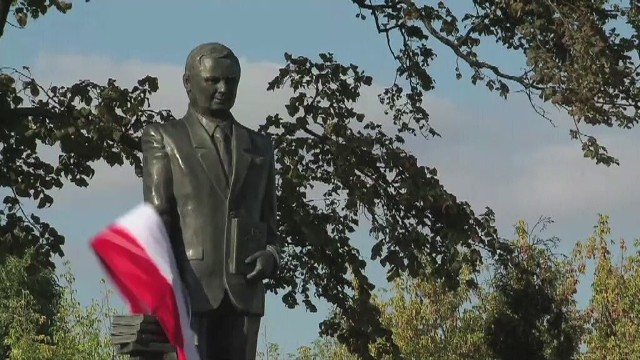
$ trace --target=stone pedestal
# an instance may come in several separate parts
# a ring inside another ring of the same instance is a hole
[[[164,332],[155,317],[150,315],[117,315],[112,319],[111,330],[111,341],[118,354],[127,355],[133,360],[177,360],[174,346],[169,343]]]

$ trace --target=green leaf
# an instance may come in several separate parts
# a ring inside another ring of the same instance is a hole
[[[41,209],[46,207],[50,207],[53,203],[53,198],[47,194],[43,194],[41,198],[39,199],[38,206],[37,204],[38,209]]]
[[[37,83],[34,82],[36,81],[31,81],[28,86],[30,92],[33,97],[37,97],[40,93],[40,91]]]
[[[23,12],[19,12],[21,13],[16,13],[15,16],[17,22],[20,27],[25,27],[27,24],[27,15]]]

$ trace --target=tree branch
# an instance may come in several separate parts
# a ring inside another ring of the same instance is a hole
[[[503,72],[496,66],[473,58],[464,53],[457,45],[457,44],[443,35],[433,27],[433,25],[426,19],[421,19],[421,21],[429,33],[435,38],[448,47],[460,58],[469,64],[472,68],[485,69],[489,70],[498,77],[516,82],[521,85],[526,89],[533,89],[541,91],[545,88],[527,81],[526,77],[511,75]]]
[[[495,76],[518,83],[526,89],[543,90],[544,88],[527,81],[526,77],[513,75],[502,72],[497,66],[473,58],[461,50],[459,45],[470,36],[470,34],[480,23],[475,23],[457,43],[448,38],[435,29],[428,19],[422,18],[419,19],[427,31],[435,38],[450,49],[460,58],[473,68],[482,69],[486,69],[492,72]],[[353,0],[351,1],[359,7],[371,11],[374,18],[379,33],[384,33],[388,36],[390,29],[382,28],[378,22],[377,16],[380,11],[392,9],[403,3],[407,6],[406,2],[398,1],[382,5],[367,4],[365,0]],[[399,27],[401,31],[404,27],[401,22],[392,28]],[[406,38],[403,43],[407,44]]]
[[[20,108],[8,109],[9,118],[13,117],[17,118],[36,117],[56,117],[61,116],[54,112],[49,109],[40,107],[18,107]]]
[[[0,0],[0,38],[2,37],[4,30],[5,24],[6,24],[12,1],[13,0]]]

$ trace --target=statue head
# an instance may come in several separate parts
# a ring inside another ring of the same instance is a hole
[[[183,84],[188,95],[191,107],[202,114],[213,114],[221,112],[227,112],[234,106],[241,72],[239,61],[231,49],[219,43],[205,43],[194,48],[187,57],[183,79]]]

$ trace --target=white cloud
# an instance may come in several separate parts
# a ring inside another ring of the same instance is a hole
[[[430,93],[425,102],[430,113],[432,124],[444,137],[430,140],[414,139],[409,142],[409,147],[424,164],[437,167],[445,186],[477,208],[492,207],[509,222],[518,216],[533,217],[542,214],[550,214],[559,219],[569,219],[585,213],[592,217],[597,211],[616,210],[640,200],[640,191],[632,185],[640,170],[634,161],[639,152],[634,145],[635,136],[628,132],[603,139],[611,151],[620,155],[624,165],[618,168],[606,168],[582,158],[579,144],[568,138],[566,121],[560,116],[558,129],[536,116],[522,97],[503,101],[497,97],[488,97],[485,104],[469,106],[462,100],[443,98]],[[160,91],[151,99],[154,108],[169,108],[178,118],[185,112],[187,101],[181,81],[183,64],[144,63],[134,60],[116,61],[100,56],[53,54],[42,54],[31,68],[38,78],[47,82],[69,84],[82,78],[102,82],[111,77],[127,87],[146,74],[159,77]],[[255,128],[262,123],[267,115],[284,111],[283,105],[292,93],[288,90],[266,92],[267,82],[277,74],[279,63],[255,62],[242,58],[243,75],[234,112],[239,120],[250,127]],[[139,181],[129,167],[112,168],[100,163],[89,190],[66,189],[63,194],[71,201],[78,191],[109,194],[115,191],[128,194],[140,193]],[[364,90],[358,108],[377,121],[386,121],[377,97],[382,87],[375,85]]]
[[[33,73],[41,83],[69,85],[77,81],[87,79],[103,84],[111,77],[123,86],[133,86],[137,80],[147,75],[157,76],[159,80],[159,91],[151,97],[151,107],[158,109],[170,109],[176,117],[182,116],[186,110],[187,100],[182,83],[183,64],[163,64],[143,63],[137,60],[117,61],[101,56],[69,54],[41,54],[32,67]],[[244,124],[255,129],[264,122],[267,115],[278,113],[287,116],[284,107],[292,93],[288,88],[267,93],[267,83],[277,75],[280,64],[265,62],[253,62],[241,57],[242,78],[234,111],[235,116]],[[135,176],[131,167],[127,166],[112,168],[102,162],[95,165],[96,172],[88,190],[83,190],[67,187],[59,193],[58,202],[71,200],[79,191],[95,191],[99,189],[108,193],[115,189],[128,193],[134,183],[138,190],[139,180]],[[375,85],[363,88],[361,98],[356,107],[360,111],[365,112],[369,118],[374,121],[390,124],[390,120],[385,119],[383,106],[379,103],[378,96],[383,87]],[[454,105],[450,100],[431,96],[424,99],[432,114],[432,118],[448,118],[456,112]]]
[[[640,165],[636,160],[640,154],[632,136],[601,140],[612,144],[612,150],[619,154],[620,160],[622,165],[609,167],[595,165],[592,160],[586,159],[582,156],[579,146],[575,143],[560,145],[547,146],[532,154],[525,159],[525,163],[529,164],[516,180],[518,187],[545,196],[526,196],[521,192],[518,197],[521,203],[526,207],[541,211],[548,209],[568,214],[578,214],[584,209],[589,209],[598,206],[605,210],[611,210],[637,204],[640,193],[636,185],[640,174]]]
[[[559,120],[559,129],[534,115],[527,102],[517,97],[505,102],[496,97],[486,96],[487,102],[475,101],[473,106],[463,99],[445,98],[430,94],[425,101],[431,116],[431,123],[444,137],[439,139],[412,139],[407,146],[424,165],[437,167],[442,182],[447,189],[479,210],[489,206],[495,209],[503,236],[510,236],[511,225],[520,217],[534,222],[539,215],[551,215],[557,222],[548,235],[557,235],[566,240],[564,249],[589,234],[599,211],[612,215],[614,236],[634,237],[638,235],[636,209],[640,199],[640,187],[634,186],[639,175],[637,135],[629,132],[602,138],[612,152],[620,156],[623,165],[618,168],[605,168],[583,158],[578,144],[569,140],[566,123]],[[75,269],[82,298],[85,302],[98,295],[98,279],[103,276],[96,260],[89,252],[87,240],[106,223],[141,200],[141,184],[130,167],[112,168],[98,163],[95,177],[87,190],[68,187],[56,196],[56,206],[47,212],[47,217],[68,237],[66,251]],[[42,54],[31,68],[38,79],[59,84],[70,84],[83,78],[103,82],[110,76],[125,86],[148,74],[159,77],[160,91],[151,99],[154,108],[168,108],[180,117],[186,109],[187,101],[181,82],[183,64],[157,64],[134,61],[116,61],[99,56]],[[254,129],[270,114],[284,111],[283,106],[290,95],[289,91],[266,92],[267,83],[277,72],[278,64],[242,59],[243,76],[234,113],[239,120]],[[279,300],[269,297],[269,308],[264,323],[268,324],[281,316],[298,316],[299,321],[316,324],[324,314],[304,314],[303,310],[289,311],[283,309]],[[358,107],[368,114],[369,118],[385,121],[377,96],[381,86],[375,86],[364,91]],[[312,340],[315,335],[315,326],[310,326],[308,335],[299,335]],[[284,342],[288,334],[282,334]]]
[[[110,78],[116,79],[117,83],[126,86],[133,86],[137,80],[147,75],[156,76],[159,80],[159,91],[151,97],[151,106],[158,109],[170,109],[176,117],[182,116],[186,110],[187,98],[182,84],[183,64],[163,64],[143,63],[137,60],[117,61],[100,56],[94,56],[59,54],[41,54],[32,69],[42,83],[57,83],[70,84],[76,81],[87,79],[101,83],[105,83]],[[282,105],[289,96],[285,91],[271,92],[266,91],[267,83],[276,75],[279,68],[279,64],[264,62],[251,62],[241,57],[242,77],[234,113],[238,119],[248,126],[254,128],[263,122],[266,115],[282,110]]]
[[[634,131],[597,130],[600,142],[621,160],[621,166],[605,167],[583,157],[579,142],[571,140],[568,134],[569,120],[559,114],[556,118],[557,128],[536,116],[523,99],[514,98],[508,102],[496,101],[481,109],[466,110],[463,103],[458,104],[460,110],[456,117],[448,119],[455,123],[446,127],[456,132],[432,142],[410,144],[427,164],[433,164],[440,170],[441,180],[450,191],[467,200],[478,210],[486,206],[492,207],[496,212],[500,228],[507,231],[519,217],[534,222],[540,215],[551,216],[557,223],[550,230],[571,242],[577,239],[577,234],[588,233],[599,212],[611,215],[621,235],[632,238],[638,234],[633,213],[640,200],[640,188],[634,186],[640,173],[640,165],[637,161],[640,151],[637,146],[638,136]]]
[[[87,240],[109,221],[141,200],[141,183],[129,166],[111,168],[105,164],[96,164],[96,173],[88,188],[80,189],[70,186],[55,194],[56,206],[45,214],[67,237],[66,252],[76,272],[79,286],[93,290],[83,296],[86,302],[97,295],[95,285],[103,274],[94,256],[89,253]],[[122,86],[132,86],[136,80],[146,75],[158,76],[160,89],[151,99],[153,108],[168,108],[179,118],[186,109],[187,101],[181,81],[183,64],[153,64],[136,61],[118,61],[98,56],[59,54],[42,54],[31,68],[34,74],[42,83],[69,84],[85,79],[103,83],[109,78],[114,78]],[[284,111],[283,106],[291,95],[291,91],[266,92],[267,83],[277,74],[279,64],[263,62],[255,63],[241,57],[243,73],[234,113],[240,121],[253,129],[262,123],[267,115]],[[378,85],[364,90],[358,107],[376,121],[385,121],[377,96],[381,89]],[[454,104],[446,99],[431,97],[426,100],[435,117],[443,118],[455,113]],[[307,319],[320,320],[319,315],[306,315]],[[277,308],[280,302],[274,299],[269,301]]]
[[[65,54],[40,54],[31,70],[39,81],[45,83],[69,85],[77,81],[87,79],[103,84],[111,77],[123,86],[133,86],[137,80],[147,75],[157,76],[159,80],[159,91],[151,97],[151,107],[158,109],[169,109],[179,118],[186,110],[187,100],[182,83],[183,66],[172,64],[148,64],[133,60],[120,62],[100,56]],[[241,58],[243,77],[234,113],[247,126],[255,128],[262,123],[267,115],[279,111],[289,95],[285,92],[266,93],[266,83],[277,74],[278,65],[271,63],[253,63]],[[88,189],[79,189],[68,186],[59,193],[57,199],[58,203],[69,201],[73,201],[74,196],[85,191],[107,194],[112,193],[117,189],[117,193],[130,193],[141,192],[140,181],[134,174],[133,169],[129,166],[111,168],[103,162],[95,165],[96,173]]]

